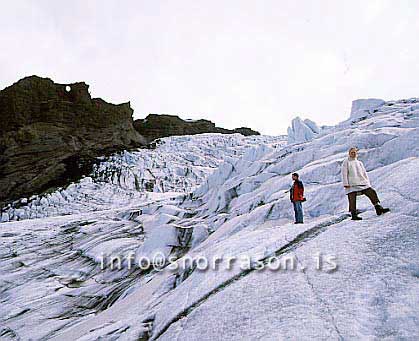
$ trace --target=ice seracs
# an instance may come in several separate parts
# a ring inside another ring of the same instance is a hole
[[[368,99],[358,99],[353,101],[352,104],[351,110],[350,119],[358,119],[374,112],[374,110],[384,105],[385,101],[381,99],[370,98]]]
[[[24,198],[3,209],[0,215],[0,222],[13,221],[107,209],[117,206],[136,204],[150,200],[179,195],[183,193],[192,191],[225,161],[231,163],[242,156],[247,150],[259,145],[271,144],[279,147],[285,143],[285,137],[257,136],[246,137],[240,134],[230,134],[210,133],[191,136],[187,135],[169,137],[156,140],[154,149],[139,149],[135,151],[125,151],[100,159],[101,162],[94,166],[92,173],[77,182],[48,194],[32,196],[28,199]]]
[[[288,127],[287,133],[288,133],[288,144],[296,143],[300,143],[310,141],[318,134],[320,133],[320,129],[314,121],[307,119],[303,120],[299,117],[297,117],[292,120],[291,127]]]

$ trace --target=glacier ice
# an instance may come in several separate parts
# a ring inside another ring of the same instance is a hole
[[[361,117],[371,113],[385,103],[385,101],[381,99],[377,99],[371,98],[369,99],[358,99],[353,101],[352,104],[350,116],[351,119],[357,119]]]
[[[297,143],[301,143],[311,141],[316,135],[320,133],[320,129],[314,121],[307,119],[303,120],[299,117],[297,117],[292,120],[291,127],[289,127],[287,131],[288,135],[288,144]]]
[[[364,119],[322,130],[305,143],[286,144],[283,138],[204,135],[163,139],[156,150],[119,154],[104,160],[90,177],[42,198],[29,198],[28,203],[9,208],[2,216],[8,217],[0,226],[0,281],[1,285],[0,334],[3,339],[94,340],[177,340],[378,339],[418,339],[419,284],[417,280],[419,252],[418,207],[419,129],[418,98],[384,103]],[[293,257],[297,266],[293,271],[257,270],[254,265],[245,270],[236,262],[230,267],[222,262],[217,270],[200,271],[195,264],[162,271],[131,268],[124,262],[120,270],[101,269],[100,255],[127,255],[132,252],[151,256],[156,253],[173,256],[179,265],[188,257],[216,258],[251,256],[254,262],[268,263],[271,257]],[[348,219],[346,199],[340,177],[340,168],[350,146],[360,147],[360,156],[383,203],[393,211],[378,218],[366,198],[361,197],[358,205],[365,220],[356,223]],[[290,173],[298,171],[306,187],[305,225],[292,225],[293,212],[289,201]],[[335,271],[317,269],[318,254],[335,256],[338,267]],[[153,182],[152,190],[146,183],[143,179]]]

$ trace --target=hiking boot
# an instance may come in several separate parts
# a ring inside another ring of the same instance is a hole
[[[388,208],[383,208],[380,204],[376,204],[378,205],[375,205],[376,214],[379,215],[381,215],[390,211],[390,209]]]
[[[352,220],[362,220],[362,218],[358,216],[357,212],[351,212]]]

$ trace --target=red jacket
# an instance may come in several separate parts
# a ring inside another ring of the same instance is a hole
[[[304,188],[303,184],[300,180],[296,180],[293,184],[290,191],[290,200],[293,201],[303,201],[304,199]]]

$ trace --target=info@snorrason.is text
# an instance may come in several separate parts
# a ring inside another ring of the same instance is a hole
[[[295,254],[291,254],[258,258],[257,257],[243,254],[238,256],[218,256],[209,257],[202,255],[191,256],[187,255],[180,258],[172,255],[167,257],[162,252],[157,252],[151,256],[138,256],[133,252],[123,256],[119,255],[106,256],[103,254],[98,258],[102,269],[109,268],[112,270],[120,270],[124,268],[131,269],[136,267],[142,270],[153,270],[160,271],[164,270],[171,271],[176,271],[180,269],[188,269],[192,268],[202,271],[211,270],[216,271],[223,270],[230,270],[237,267],[243,270],[263,270],[267,269],[273,271],[304,271],[309,267],[316,270],[326,272],[334,272],[339,268],[336,255],[325,254],[318,252],[308,259],[311,261],[303,263]]]

